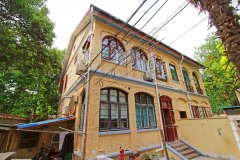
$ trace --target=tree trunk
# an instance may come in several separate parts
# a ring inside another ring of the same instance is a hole
[[[234,12],[234,8],[230,6],[231,2],[231,0],[189,0],[193,6],[197,8],[202,12],[207,12],[209,16],[209,20],[210,26],[214,25],[217,29],[217,30],[216,34],[220,37],[224,45],[226,50],[226,54],[228,58],[236,67],[238,71],[238,76],[239,78],[240,68],[240,26],[238,22],[238,17]]]

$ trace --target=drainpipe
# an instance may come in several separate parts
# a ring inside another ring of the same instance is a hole
[[[89,83],[90,76],[90,72],[91,68],[89,65],[87,72],[85,76],[85,82],[84,82],[86,86],[85,87],[85,107],[84,120],[82,136],[82,152],[81,150],[82,156],[82,160],[86,159],[85,158],[86,146],[86,142],[87,126],[87,120],[88,108],[89,92],[90,81]],[[90,56],[87,58],[89,58],[88,60],[90,63],[91,59],[92,48],[93,44],[92,46],[93,40],[92,41],[93,37],[93,10],[92,5],[90,9],[91,11],[91,25],[90,23],[91,27],[90,33],[91,35],[90,40],[90,44],[88,56]]]
[[[183,74],[182,69],[182,63],[184,59],[184,57],[182,53],[181,55],[182,57],[179,65],[180,71],[182,78],[182,80],[184,85],[185,91],[184,93],[186,94],[187,101],[190,111],[192,117],[193,117],[193,113],[192,112],[190,99],[188,89],[187,91],[187,86],[186,86]]]
[[[156,70],[155,63],[153,63],[153,68],[154,78],[155,88],[156,92],[158,109],[160,122],[159,125],[160,132],[160,136],[162,140],[163,148],[164,148],[167,160],[169,160],[169,157],[166,145],[164,131],[163,127],[162,116],[160,106],[160,94],[158,90],[158,86],[156,76]],[[152,49],[151,52],[152,61],[156,60],[155,59],[153,56]]]

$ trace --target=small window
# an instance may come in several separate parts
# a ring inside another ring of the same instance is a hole
[[[139,48],[136,47],[132,48],[131,52],[131,56],[132,66],[135,70],[136,69],[143,71],[147,71],[147,57],[145,53]]]
[[[178,79],[178,77],[175,65],[171,64],[169,64],[170,72],[171,70],[172,80],[176,81],[180,81]]]
[[[179,111],[180,117],[182,119],[187,118],[187,116],[186,111]]]
[[[129,129],[128,114],[127,94],[117,89],[108,89],[110,88],[101,90],[100,101],[101,99],[100,108],[100,114],[99,125],[100,131],[113,131]]]
[[[198,106],[191,106],[192,112],[194,118],[199,118],[199,115]]]
[[[57,133],[53,134],[52,133],[51,143],[54,144],[59,143],[59,134]]]
[[[36,147],[38,142],[39,137],[39,133],[37,132],[22,132],[20,141],[19,146],[19,148],[27,148]]]
[[[144,93],[139,93],[135,94],[135,102],[136,118],[137,128],[139,129],[156,128],[156,123],[155,110],[153,102],[153,97]]]

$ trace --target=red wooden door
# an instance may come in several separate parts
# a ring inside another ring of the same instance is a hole
[[[161,106],[161,110],[163,125],[165,137],[165,142],[174,141],[178,139],[176,128],[174,125],[175,123],[174,114],[171,99],[169,97],[165,96],[161,96],[160,99]]]

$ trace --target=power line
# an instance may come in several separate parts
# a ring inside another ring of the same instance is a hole
[[[182,34],[170,43],[169,45],[173,44],[175,42],[189,32],[199,25],[205,20],[208,18],[206,17],[200,21],[189,29]]]
[[[186,8],[189,3],[189,1],[187,4],[187,1],[185,2],[179,7],[161,24],[157,27],[154,28],[160,28],[156,30],[152,36],[156,35],[161,29],[165,26],[173,19],[181,12]],[[102,76],[100,80],[106,76],[118,67],[121,62],[117,64],[112,68],[112,69],[103,76]],[[132,55],[130,54],[123,60],[125,60],[130,56]],[[145,44],[143,43],[144,44],[140,45],[139,49]],[[152,37],[151,40],[156,39]],[[141,38],[140,42],[144,39],[142,38]],[[130,40],[131,40],[134,38],[132,37]],[[161,5],[160,9],[162,7]],[[128,52],[130,50],[129,48]],[[163,4],[164,5],[166,2]],[[151,32],[154,30],[150,31]],[[147,43],[149,43],[148,41]]]
[[[133,17],[139,10],[147,0],[144,0],[140,5],[128,19],[127,22],[126,21],[124,25],[119,32],[109,40],[111,41],[119,35],[128,24]],[[96,59],[102,52],[106,47],[106,45],[103,49],[102,47],[102,50],[95,56],[86,69],[86,72],[87,70],[93,63]]]
[[[140,20],[139,20],[132,26],[131,27],[127,32],[124,37],[126,37],[126,36],[136,24],[150,11],[150,9],[154,7],[159,0],[156,0],[149,8],[145,13],[144,11],[144,14],[139,18]],[[90,78],[89,79],[89,80],[84,83],[81,87],[90,81],[93,76],[97,71],[100,67],[106,63],[106,61],[102,61],[97,67]],[[94,58],[90,64],[85,70],[86,70],[90,67],[93,62],[102,52],[106,47],[106,45]],[[112,41],[115,37],[116,39],[116,34],[114,37],[109,40]],[[116,54],[119,52],[114,53]]]

